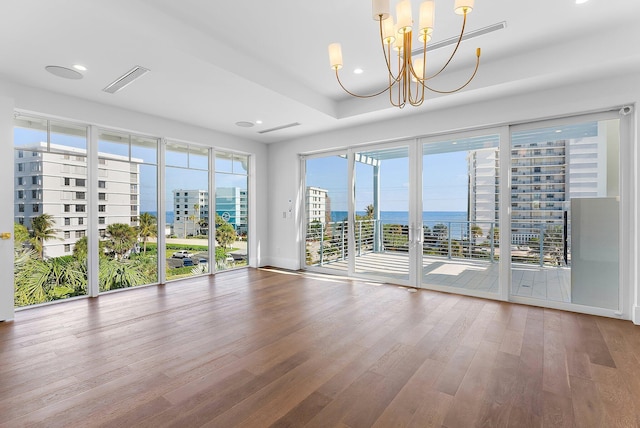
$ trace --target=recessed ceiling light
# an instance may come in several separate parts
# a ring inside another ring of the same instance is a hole
[[[87,68],[84,66],[80,64],[75,64],[74,63],[73,68],[79,71],[87,71]]]
[[[365,71],[364,70],[360,68],[357,68],[353,70],[354,74],[361,74]]]
[[[261,124],[264,122],[261,120],[256,120],[256,124]]]
[[[558,133],[561,133],[563,131],[559,129],[554,132]]]
[[[84,78],[82,74],[76,71],[69,68],[58,66],[49,65],[44,68],[48,71],[56,76],[63,78],[76,80]]]
[[[589,0],[575,0],[575,3],[578,4],[582,4],[587,2]]]
[[[255,125],[251,122],[247,121],[239,121],[235,123],[237,126],[242,127],[249,128],[247,127],[252,127]]]

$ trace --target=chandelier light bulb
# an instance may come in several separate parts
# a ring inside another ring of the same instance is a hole
[[[372,0],[372,16],[374,20],[379,21],[382,14],[382,21],[390,17],[390,11],[389,0]]]
[[[429,0],[423,2],[420,7],[419,25],[419,29],[421,34],[431,34],[433,30],[435,18],[435,4],[433,0]]]
[[[473,9],[474,4],[474,0],[456,0],[455,3],[454,7],[454,11],[455,13],[460,15],[469,14]]]
[[[335,70],[341,69],[343,65],[341,47],[341,43],[331,43],[328,48],[331,68]]]
[[[389,17],[383,21],[383,39],[384,43],[388,45],[393,43],[396,39],[396,35],[395,28],[392,17]]]
[[[410,0],[401,0],[396,6],[396,16],[398,32],[400,34],[411,32],[413,23],[412,18],[411,4]]]

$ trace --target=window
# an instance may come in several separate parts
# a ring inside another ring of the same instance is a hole
[[[98,211],[101,212],[106,212],[106,205],[99,205],[98,207]]]
[[[23,158],[24,156],[24,152],[21,150],[19,150],[18,153],[18,158]]]
[[[70,186],[70,181],[71,179],[67,177],[65,177],[64,180],[64,185],[66,186]]]
[[[75,212],[85,212],[85,205],[75,205]]]
[[[99,236],[103,238],[106,237],[106,229],[99,229]]]
[[[79,217],[78,220],[78,225],[83,225],[84,223],[84,219],[83,217]]]
[[[69,226],[70,224],[70,219],[69,217],[65,217],[64,220],[64,224],[65,226]]]
[[[34,199],[39,199],[38,194],[38,190],[32,190],[31,193],[31,198]]]
[[[32,176],[32,184],[34,185],[38,185],[40,184],[39,179],[39,177],[37,176]]]
[[[24,178],[22,177],[18,177],[18,185],[24,185]]]
[[[86,185],[86,180],[84,179],[75,179],[76,188],[77,187],[85,187]]]
[[[33,204],[32,207],[32,212],[34,212],[35,213],[40,212],[40,205],[38,204]]]
[[[182,213],[180,211],[176,211],[176,215],[180,215]]]
[[[24,165],[23,163],[19,163],[18,166],[18,171],[20,172],[24,172]]]
[[[69,204],[65,204],[64,207],[64,212],[70,212],[71,210],[71,205]]]
[[[18,217],[18,222],[20,225],[24,225],[24,217]]]
[[[64,252],[66,252],[67,253],[71,251],[71,245],[69,244],[64,244]]]
[[[106,193],[99,193],[98,196],[98,200],[107,200]]]
[[[24,203],[20,203],[19,205],[18,203],[18,210],[21,214],[22,213],[25,211],[25,205]]]
[[[17,198],[20,199],[24,199],[24,191],[22,190],[18,190],[17,193]]]
[[[76,192],[75,195],[75,199],[79,200],[83,200],[87,197],[86,196],[85,192]]]
[[[83,230],[79,230],[75,231],[75,237],[77,238],[81,238],[85,236],[85,231]]]
[[[32,172],[37,172],[41,171],[41,164],[38,162],[30,162],[30,168]]]
[[[98,183],[98,188],[104,189],[105,187],[106,189],[106,181],[103,180],[99,180]]]
[[[64,238],[66,239],[70,239],[70,231],[64,231]]]
[[[98,220],[98,224],[105,224],[105,217],[99,217]]]

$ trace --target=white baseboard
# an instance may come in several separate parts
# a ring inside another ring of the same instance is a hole
[[[634,324],[639,325],[640,325],[640,305],[636,305],[633,309],[632,320]]]

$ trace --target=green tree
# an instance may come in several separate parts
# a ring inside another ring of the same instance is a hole
[[[225,249],[233,243],[236,239],[236,234],[235,230],[232,225],[227,222],[220,216],[216,214],[216,240],[220,246],[221,246]]]
[[[375,209],[374,205],[370,204],[366,206],[366,218],[369,219],[373,219],[374,217],[374,213]]]
[[[41,303],[86,293],[86,267],[74,258],[66,256],[53,258],[46,260],[31,258],[20,264],[20,268],[16,270],[14,275],[15,291],[15,305],[22,306]]]
[[[139,261],[131,261],[112,259],[105,259],[100,262],[99,269],[99,286],[101,291],[104,291],[141,285],[151,282],[151,279],[145,274],[145,270]]]
[[[188,218],[193,222],[194,230],[194,236],[199,235],[199,230],[197,233],[196,231],[196,227],[197,221],[195,221],[200,219],[200,213],[199,208],[200,210],[200,205],[196,203],[195,205],[194,203],[194,214],[193,214]]]
[[[122,223],[116,223],[107,226],[107,236],[106,247],[109,252],[113,253],[116,260],[123,258],[126,253],[134,247],[137,241],[137,232],[132,226]]]
[[[49,240],[53,239],[57,239],[56,234],[57,230],[54,228],[55,224],[55,221],[52,215],[48,213],[44,213],[30,220],[32,229],[31,234],[31,242],[39,255],[40,259],[44,259],[44,243]]]
[[[157,237],[157,221],[156,217],[146,211],[139,216],[139,224],[137,228],[138,235],[142,239],[143,245],[143,251],[146,255],[147,242],[149,238],[153,238]]]
[[[483,231],[481,227],[475,224],[471,226],[471,234],[474,239],[474,240],[483,236]]]
[[[29,241],[29,232],[25,226],[18,223],[14,223],[14,248],[16,251],[22,249],[24,243]]]
[[[73,253],[73,257],[80,261],[85,262],[88,256],[88,238],[85,236],[76,241],[74,245]],[[100,258],[106,257],[105,252],[106,241],[98,241],[99,252],[98,253]]]

